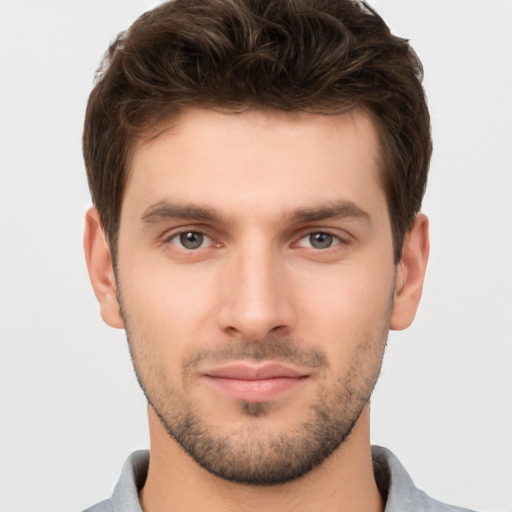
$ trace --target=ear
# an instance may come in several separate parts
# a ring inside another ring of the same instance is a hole
[[[424,214],[418,214],[411,230],[405,237],[401,260],[397,267],[397,275],[393,310],[390,322],[390,328],[394,330],[401,330],[409,327],[415,316],[420,301],[429,253],[430,246],[429,242],[428,219]]]
[[[90,279],[97,299],[99,303],[101,315],[103,319],[109,326],[117,328],[124,328],[124,323],[120,311],[120,307],[117,298],[117,286],[112,261],[109,245],[108,245],[100,218],[99,213],[96,208],[92,207],[87,211],[85,220],[84,247],[86,261]]]

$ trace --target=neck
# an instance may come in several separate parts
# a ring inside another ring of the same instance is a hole
[[[141,505],[144,512],[183,512],[192,510],[199,512],[263,511],[268,512],[291,510],[299,512],[358,512],[383,512],[384,505],[374,479],[369,436],[369,407],[367,406],[359,418],[348,439],[327,459],[320,465],[301,478],[288,483],[274,486],[249,486],[228,482],[213,475],[199,466],[167,433],[153,410],[149,408],[151,455],[147,479],[144,487],[140,492]]]

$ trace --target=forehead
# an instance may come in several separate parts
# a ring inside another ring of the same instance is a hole
[[[335,202],[341,199],[353,202],[370,202],[383,193],[380,183],[378,134],[370,116],[362,111],[352,111],[344,114],[324,115],[301,112],[285,113],[281,112],[250,110],[239,113],[229,113],[197,108],[187,109],[164,125],[158,134],[138,144],[134,153],[123,203],[127,202],[139,209],[161,200],[177,200],[183,203],[204,204],[225,211],[244,205],[248,208],[257,206],[261,210],[279,208],[283,210],[311,206],[316,202]]]

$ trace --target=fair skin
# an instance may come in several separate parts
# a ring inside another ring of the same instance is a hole
[[[428,255],[428,221],[421,213],[406,238],[401,263],[394,264],[390,220],[378,170],[379,150],[375,126],[362,111],[333,116],[250,111],[233,115],[199,108],[185,111],[160,134],[137,146],[123,200],[118,245],[117,281],[97,211],[91,208],[86,217],[85,250],[90,276],[106,324],[126,329],[136,370],[149,401],[151,456],[147,481],[139,496],[145,512],[168,511],[382,511],[384,505],[374,480],[370,451],[369,396],[379,372],[388,329],[404,329],[412,322],[419,302]],[[324,455],[308,459],[310,450]]]

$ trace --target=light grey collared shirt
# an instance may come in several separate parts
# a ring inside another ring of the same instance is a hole
[[[386,502],[385,512],[472,512],[470,510],[444,504],[431,498],[422,491],[416,488],[412,480],[397,458],[389,450],[376,446],[372,446],[372,453],[375,475],[378,487]],[[146,479],[149,461],[149,451],[136,451],[128,458],[122,470],[121,476],[111,498],[100,503],[83,512],[142,512],[138,496],[138,490],[142,488]]]

